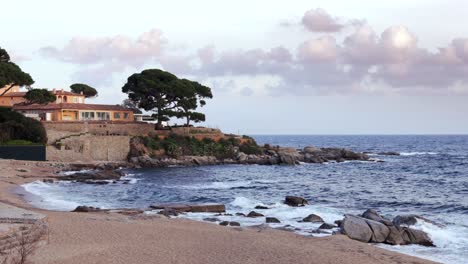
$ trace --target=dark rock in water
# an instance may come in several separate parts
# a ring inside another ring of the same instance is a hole
[[[220,213],[224,213],[225,211],[225,205],[221,204],[153,204],[155,205],[150,205],[150,208],[155,209],[172,209],[179,212],[191,212],[196,213],[205,212]]]
[[[425,246],[434,247],[433,241],[431,239],[426,232],[419,230],[409,228],[405,227],[400,227],[400,230],[402,230],[402,237],[406,244],[416,244]]]
[[[337,226],[341,226],[342,222],[342,220],[335,220],[334,222]]]
[[[365,219],[365,221],[371,229],[372,231],[372,235],[370,241],[370,242],[377,243],[381,243],[385,242],[385,241],[388,236],[390,232],[390,230],[386,225],[376,221],[368,219]]]
[[[307,200],[301,197],[293,196],[286,196],[285,201],[284,203],[290,206],[298,207],[299,206],[303,206],[309,204]]]
[[[226,226],[240,226],[240,223],[232,221],[223,221],[219,223],[219,225]]]
[[[336,227],[335,225],[326,223],[324,223],[318,228],[321,229],[332,229]]]
[[[400,153],[398,152],[380,152],[376,154],[378,154],[378,155],[393,156],[400,156]]]
[[[254,209],[270,209],[268,207],[260,205],[257,205],[257,207],[256,205]]]
[[[237,216],[247,216],[243,213],[240,213],[238,212],[234,214]]]
[[[341,225],[342,232],[352,239],[367,243],[371,240],[372,236],[372,231],[368,224],[366,222],[364,218],[359,217],[352,215],[345,215],[345,217]]]
[[[157,213],[163,215],[167,217],[174,216],[178,216],[179,214],[179,212],[175,210],[170,208],[167,208]]]
[[[71,181],[85,182],[111,180],[118,180],[124,175],[121,171],[115,170],[97,170],[99,171],[82,172],[78,172],[74,174],[70,175],[62,176],[61,175],[60,180]]]
[[[408,215],[400,215],[396,216],[393,220],[393,224],[397,226],[403,225],[408,226],[415,225],[419,219],[420,220],[435,225],[439,227],[443,227],[443,225],[439,224],[424,217],[417,215],[412,214]]]
[[[203,221],[212,222],[219,222],[220,220],[220,219],[212,217],[213,218],[208,217],[210,218],[204,218]]]
[[[266,217],[266,223],[281,223],[280,220],[276,219],[278,218],[272,217]]]
[[[249,217],[253,217],[251,218],[258,217],[263,217],[264,215],[254,211],[252,211],[246,216]]]
[[[96,207],[88,206],[79,206],[75,208],[72,212],[95,212],[102,211],[102,209]]]
[[[324,221],[321,217],[315,214],[311,214],[309,215],[302,220],[302,222],[306,222],[319,223],[323,223]]]
[[[52,179],[43,179],[43,182],[46,183],[54,183],[54,180]]]
[[[362,217],[368,219],[379,222],[386,225],[387,226],[391,226],[393,225],[392,221],[389,220],[381,216],[376,210],[372,209],[367,209],[362,215]]]

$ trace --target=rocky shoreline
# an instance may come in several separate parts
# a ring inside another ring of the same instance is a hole
[[[410,227],[415,225],[420,221],[426,222],[437,225],[437,224],[423,217],[416,215],[397,215],[391,220],[384,217],[373,209],[369,209],[360,215],[345,214],[343,220],[337,220],[333,223],[326,223],[320,215],[310,214],[298,222],[322,224],[310,233],[315,234],[345,235],[351,239],[365,243],[382,243],[392,245],[418,245],[430,247],[436,247],[428,234],[421,230]],[[240,227],[242,224],[236,221],[230,221],[222,220],[217,217],[224,216],[233,216],[233,214],[226,213],[226,208],[224,204],[192,204],[173,203],[169,204],[154,204],[145,209],[102,209],[86,206],[79,206],[72,212],[106,212],[113,211],[129,215],[150,215],[155,213],[164,216],[168,218],[175,217],[189,213],[213,213],[212,217],[203,218],[203,221],[208,222],[217,223],[222,226]],[[268,217],[268,211],[269,207],[265,206],[257,205],[247,214],[237,212],[234,216],[250,218],[265,218],[265,224],[250,227],[257,228],[270,228],[267,224],[271,223],[276,224],[281,224],[280,220],[274,217]],[[284,204],[293,207],[301,207],[310,204],[307,200],[301,197],[293,196],[285,196]],[[287,231],[300,231],[287,225],[274,228]],[[261,213],[254,210],[262,210]]]
[[[214,165],[229,164],[284,165],[299,165],[301,162],[306,163],[316,163],[320,164],[328,162],[361,161],[377,161],[370,158],[367,154],[353,151],[342,148],[319,148],[312,146],[308,146],[301,150],[293,148],[277,147],[266,147],[263,154],[248,154],[238,151],[234,153],[233,157],[223,159],[212,156],[183,156],[178,158],[162,157],[151,157],[148,155],[143,155],[138,151],[130,152],[134,154],[129,157],[129,163],[136,167],[148,167],[152,168],[157,167],[182,166],[193,166]]]

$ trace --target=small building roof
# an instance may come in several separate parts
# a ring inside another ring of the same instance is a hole
[[[60,104],[52,103],[47,104],[17,104],[13,106],[13,110],[89,110],[100,111],[98,110],[105,111],[132,111],[132,109],[126,108],[120,105],[111,105],[91,104],[69,103],[58,103]]]

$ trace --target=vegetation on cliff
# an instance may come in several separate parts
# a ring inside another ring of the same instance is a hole
[[[45,144],[47,141],[47,137],[46,132],[43,126],[39,121],[26,117],[19,113],[15,112],[8,108],[0,107],[0,144],[7,144],[10,142],[27,142],[27,141],[35,143]],[[22,140],[20,141],[13,141],[15,140]]]
[[[257,145],[254,139],[245,136],[242,140],[234,137],[222,138],[216,141],[209,138],[198,139],[194,137],[171,134],[169,136],[162,138],[155,136],[140,137],[145,147],[153,151],[152,155],[156,155],[155,153],[168,156],[173,158],[177,158],[183,156],[214,156],[220,159],[234,158],[237,152],[242,152],[248,154],[261,154],[263,151],[261,147]]]

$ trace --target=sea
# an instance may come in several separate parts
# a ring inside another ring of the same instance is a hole
[[[232,216],[217,216],[220,220],[237,221],[244,227],[265,224],[265,218],[250,218],[234,215],[239,212],[246,214],[253,210],[280,220],[281,224],[268,224],[275,228],[286,228],[305,236],[327,236],[337,229],[317,233],[318,224],[299,222],[309,214],[317,214],[329,223],[343,219],[343,214],[360,214],[371,207],[391,219],[397,215],[418,214],[438,224],[418,220],[414,228],[426,231],[437,247],[409,246],[392,246],[381,244],[375,246],[444,263],[468,263],[468,135],[362,135],[339,136],[335,135],[254,135],[258,143],[302,148],[311,145],[321,147],[340,147],[371,153],[372,158],[384,162],[371,162],[353,161],[338,163],[314,164],[302,164],[295,166],[229,165],[193,167],[179,167],[125,170],[127,182],[110,183],[106,185],[94,185],[68,182],[48,183],[37,181],[23,185],[27,198],[34,206],[46,209],[69,211],[80,205],[96,206],[102,208],[145,208],[154,203],[224,203]],[[309,205],[297,208],[286,206],[282,202],[287,195],[301,196],[309,200]],[[190,213],[180,216],[200,221],[214,214]],[[398,152],[400,156],[390,156],[376,154],[389,151]],[[259,204],[271,208],[262,210],[253,209]]]

